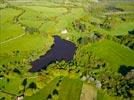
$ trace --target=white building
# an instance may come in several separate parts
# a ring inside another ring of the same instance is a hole
[[[23,100],[24,97],[22,96],[18,96],[16,100]]]
[[[68,32],[66,28],[65,30],[61,31],[61,34],[67,34]]]

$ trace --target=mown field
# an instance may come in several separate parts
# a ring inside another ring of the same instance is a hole
[[[134,97],[134,89],[133,87],[134,83],[133,79],[134,73],[133,74],[134,64],[134,5],[134,1],[118,1],[118,2],[90,0],[68,0],[68,2],[65,0],[39,0],[41,1],[34,0],[30,1],[14,0],[1,0],[0,3],[0,100],[15,100],[19,97],[22,97],[26,100],[82,100],[87,98],[91,98],[91,100],[132,100]],[[54,43],[53,35],[58,35],[63,39],[68,40],[76,44],[77,48],[76,52],[72,61],[68,62],[63,61],[59,62],[57,61],[49,65],[47,69],[43,69],[39,72],[32,73],[28,71],[32,67],[31,62],[34,61],[51,49],[51,47]],[[101,84],[98,88],[98,80]],[[82,96],[82,91],[84,91],[84,96]]]

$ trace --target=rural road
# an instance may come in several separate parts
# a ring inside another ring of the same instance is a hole
[[[2,42],[0,42],[0,46],[1,45],[14,40],[19,38],[25,35],[27,33],[24,33],[20,35],[10,39],[6,40]]]

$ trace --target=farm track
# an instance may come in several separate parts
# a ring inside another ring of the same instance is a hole
[[[23,33],[25,34],[22,34],[13,38],[6,40],[7,41],[0,42],[0,45],[4,44],[11,41],[15,40],[25,35],[27,33]]]
[[[19,22],[19,17],[23,15],[25,12],[26,11],[20,8],[16,8],[17,9],[22,10],[22,11],[19,15],[14,17],[13,20],[13,22],[20,25],[21,26],[25,26],[23,24]],[[22,34],[17,36],[13,38],[6,40],[2,42],[0,42],[0,45],[4,44],[8,42],[12,41],[24,36],[26,33],[24,33]],[[15,8],[14,8],[14,9],[15,9]]]
[[[59,17],[64,16],[72,12],[70,11],[72,10],[68,9],[67,8],[69,7],[63,6],[56,6],[52,7],[50,6],[46,6],[44,7],[55,8],[61,8],[64,7],[65,8],[68,10],[65,12],[64,12],[57,16],[54,16],[43,19],[45,21],[39,25],[38,29],[40,29],[43,25],[43,23],[44,25],[46,21],[54,21],[59,18]],[[21,26],[22,27],[26,27],[26,25],[25,25],[19,21],[19,19],[26,11],[24,9],[16,7],[13,7],[13,9],[15,9],[22,10],[22,11],[19,15],[14,17],[13,20],[13,22]],[[22,37],[27,34],[25,33],[22,34],[7,40],[0,42],[0,45],[4,44],[17,39]],[[73,8],[84,8],[82,7],[78,6],[80,7],[70,7]],[[55,18],[55,19],[54,20],[54,18]]]

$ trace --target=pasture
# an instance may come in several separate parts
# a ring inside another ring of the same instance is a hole
[[[0,41],[1,43],[7,40],[22,34],[24,34],[24,31],[21,26],[15,23],[15,19],[16,21],[15,17],[19,15],[19,13],[20,15],[22,11],[21,10],[17,10],[12,8],[8,8],[0,10],[0,19],[1,17],[0,26],[0,30],[1,34],[0,37],[1,37]]]
[[[110,64],[107,66],[112,66],[108,68],[112,68],[110,69],[115,70],[119,68],[121,64],[122,65],[128,65],[133,66],[134,64],[133,60],[134,58],[134,51],[133,51],[128,48],[124,46],[114,42],[110,40],[103,40],[95,44],[93,44],[91,48],[96,56],[101,58],[108,62]]]
[[[59,96],[58,100],[79,100],[80,98],[81,91],[82,87],[82,82],[80,80],[76,79],[70,79],[67,78],[63,79],[63,82],[61,82],[60,91],[59,92]]]
[[[47,100],[48,98],[51,99],[56,100],[54,99],[59,100],[79,100],[81,92],[82,84],[82,82],[80,80],[76,79],[70,79],[65,77],[62,79],[61,79],[58,77],[53,80],[46,86],[38,92],[32,96],[30,97],[28,97],[28,96],[23,99],[26,100],[35,100],[39,98],[41,99],[39,100],[45,100],[43,99]]]
[[[50,94],[51,96],[51,92],[52,93],[55,88],[56,90],[56,85],[60,78],[56,78],[53,80],[46,86],[38,92],[32,96],[28,97],[28,96],[23,99],[26,100],[32,100],[30,99],[34,100],[38,100],[36,99],[40,98],[40,100],[45,100],[43,99],[47,100],[47,98],[49,95]]]

